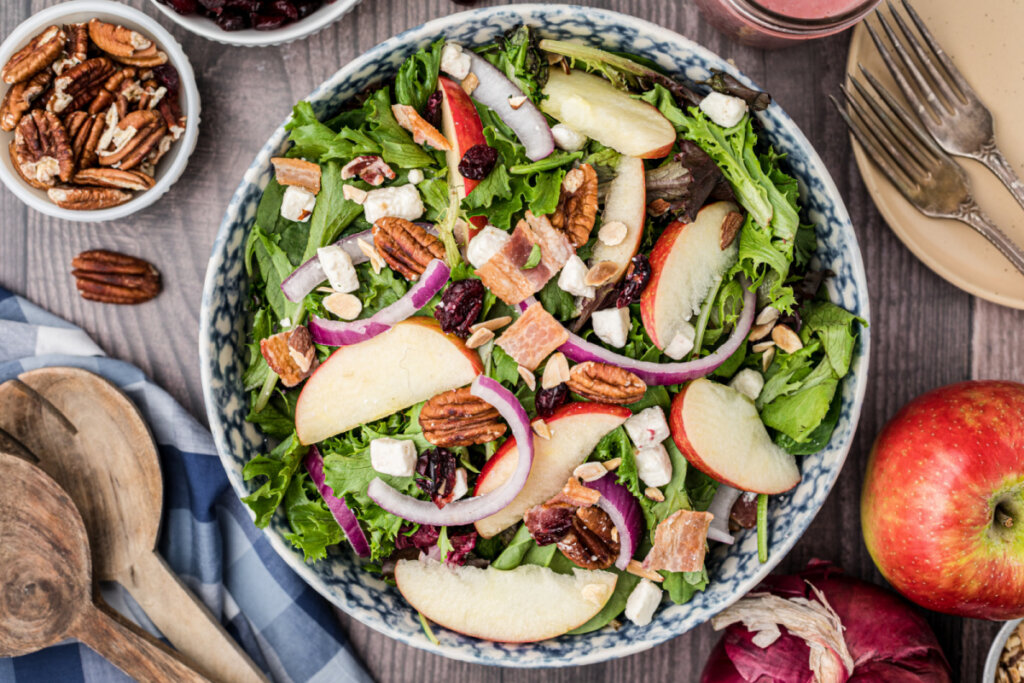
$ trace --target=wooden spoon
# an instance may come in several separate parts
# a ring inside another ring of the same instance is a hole
[[[98,580],[114,580],[126,588],[165,637],[194,663],[198,670],[213,680],[237,682],[266,681],[262,673],[199,600],[181,582],[155,550],[161,520],[163,487],[158,455],[151,434],[134,404],[114,385],[89,371],[67,367],[49,367],[31,371],[0,385],[0,428],[10,433],[39,459],[39,466],[65,488],[82,514],[92,546],[92,562]]]
[[[0,568],[0,657],[31,653],[69,637],[76,638],[99,653],[131,677],[141,681],[207,681],[177,658],[169,649],[111,611],[93,602],[89,543],[84,524],[72,500],[65,491],[39,468],[19,457],[0,452]]]

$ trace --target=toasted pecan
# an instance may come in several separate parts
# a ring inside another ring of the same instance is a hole
[[[83,298],[103,303],[132,304],[142,303],[155,297],[161,290],[160,274],[153,265],[143,259],[105,250],[90,250],[81,253],[72,260],[72,274],[76,279],[76,285]]]
[[[419,415],[419,423],[423,430],[424,438],[435,445],[445,447],[466,446],[490,442],[504,435],[507,430],[507,426],[496,409],[481,399],[472,395],[468,386],[437,394],[425,403]]]
[[[588,164],[584,164],[568,172],[561,188],[558,203],[554,211],[549,217],[552,226],[564,233],[576,248],[587,242],[595,224],[598,206],[598,182],[596,171]]]
[[[32,40],[13,55],[0,71],[0,75],[5,83],[12,84],[27,80],[47,67],[58,58],[66,41],[66,34],[61,28],[55,25],[51,25],[35,36]]]
[[[416,280],[425,270],[432,259],[445,259],[445,249],[439,239],[429,233],[422,227],[402,218],[394,217],[382,217],[375,222],[372,230],[373,240],[377,250],[388,265],[409,280]]]
[[[7,131],[13,131],[23,116],[31,107],[34,101],[45,91],[51,80],[51,74],[50,70],[44,70],[25,80],[12,85],[5,94],[0,105],[0,129]]]
[[[83,186],[69,186],[65,187],[52,187],[47,192],[49,199],[56,205],[62,208],[74,210],[97,210],[117,206],[131,200],[132,196],[130,193],[114,188]]]
[[[614,365],[593,361],[586,361],[571,368],[567,384],[571,391],[593,401],[625,405],[639,401],[646,391],[646,384],[634,373]]]

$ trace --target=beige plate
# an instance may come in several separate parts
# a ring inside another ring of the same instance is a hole
[[[1024,23],[1024,2],[1020,0],[982,0],[976,3],[959,0],[918,0],[913,4],[941,45],[992,112],[998,144],[1019,175],[1024,176],[1024,128],[1019,123],[1024,104],[1024,43],[1019,36]],[[972,294],[1002,305],[1024,309],[1024,275],[1019,274],[983,237],[958,221],[927,218],[912,207],[869,161],[859,146],[854,144],[855,158],[871,197],[898,238],[931,269],[952,284]],[[1001,183],[986,168],[973,160],[957,158],[968,173],[973,193],[984,211],[1019,245],[1024,245],[1024,213]],[[853,33],[847,67],[852,74],[860,62],[895,92],[899,92],[862,24]]]

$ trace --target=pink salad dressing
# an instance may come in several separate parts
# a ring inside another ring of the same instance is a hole
[[[771,12],[795,19],[814,20],[831,18],[845,15],[864,4],[864,0],[753,0],[753,4],[758,5]]]

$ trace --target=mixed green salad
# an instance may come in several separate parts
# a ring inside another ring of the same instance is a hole
[[[291,144],[262,195],[245,249],[253,313],[244,383],[250,400],[248,419],[268,436],[268,450],[244,466],[254,490],[244,499],[263,528],[280,509],[291,526],[287,539],[312,562],[354,549],[367,569],[394,583],[424,617],[463,633],[496,640],[525,641],[600,629],[624,617],[645,625],[664,596],[683,604],[708,584],[705,548],[754,526],[766,561],[768,499],[799,484],[799,458],[826,446],[839,416],[842,379],[850,370],[860,319],[829,301],[823,284],[831,273],[813,268],[814,227],[802,221],[797,182],[782,169],[785,160],[764,140],[753,113],[771,100],[723,73],[690,87],[665,76],[642,58],[544,38],[524,25],[488,45],[472,49],[440,40],[408,57],[391,81],[354,99],[348,108],[321,121],[310,102],[298,102],[287,126]],[[472,617],[463,601],[483,601],[489,608]]]

